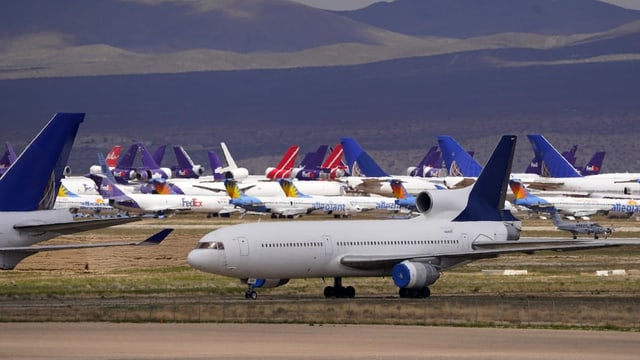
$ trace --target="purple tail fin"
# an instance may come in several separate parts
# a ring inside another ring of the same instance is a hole
[[[328,145],[320,145],[316,151],[307,153],[300,164],[302,168],[307,169],[313,169],[320,168],[325,157],[328,149]]]
[[[591,175],[595,175],[600,173],[602,165],[605,155],[605,151],[601,151],[595,153],[590,160],[584,167],[579,169],[580,173],[584,176]]]
[[[1,159],[0,157],[0,175],[4,173],[11,165],[16,159],[16,155],[10,143],[6,141],[6,150],[2,157]]]
[[[159,167],[161,166],[162,160],[163,160],[166,148],[166,145],[160,145],[155,151],[152,156],[153,159],[158,166]]]
[[[219,168],[223,168],[222,162],[215,151],[208,151],[208,156],[214,180],[223,180],[225,177],[223,173],[219,173],[215,170]]]

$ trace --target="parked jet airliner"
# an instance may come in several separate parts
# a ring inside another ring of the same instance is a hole
[[[25,258],[38,252],[56,250],[158,243],[170,233],[172,229],[166,229],[139,244],[128,242],[58,245],[33,245],[60,235],[101,228],[138,220],[137,218],[104,219],[84,221],[74,221],[70,212],[65,209],[54,210],[55,200],[61,184],[61,180],[79,125],[84,119],[85,113],[57,113],[32,141],[0,179],[0,269],[12,269]]]
[[[255,288],[281,286],[293,278],[334,277],[333,286],[327,286],[324,291],[325,297],[355,297],[355,288],[341,284],[344,276],[371,277],[389,276],[399,288],[399,297],[429,297],[429,286],[437,282],[441,271],[479,259],[496,257],[501,254],[513,252],[532,253],[539,250],[566,250],[592,248],[621,245],[621,241],[586,239],[582,240],[520,239],[520,221],[503,208],[516,141],[516,136],[504,136],[473,186],[455,190],[421,192],[415,202],[422,216],[406,220],[300,221],[285,223],[261,222],[224,227],[205,235],[188,255],[188,264],[203,271],[238,278],[248,284],[246,298],[256,299]],[[629,242],[640,246],[640,238]]]

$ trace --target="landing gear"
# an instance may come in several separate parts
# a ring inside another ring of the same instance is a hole
[[[258,296],[256,291],[250,288],[246,291],[245,296],[246,299],[256,300]]]
[[[400,298],[426,298],[430,297],[431,293],[429,288],[428,287],[424,287],[424,288],[417,289],[409,288],[400,288],[399,290],[399,294]]]
[[[334,286],[329,286],[325,287],[324,292],[324,296],[327,298],[333,297],[338,298],[355,298],[355,288],[351,286],[345,287],[342,286],[342,278],[337,276],[334,280]]]

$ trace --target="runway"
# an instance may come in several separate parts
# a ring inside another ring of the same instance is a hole
[[[640,350],[640,333],[634,332],[521,329],[389,326],[270,324],[228,324],[208,323],[204,324],[148,323],[0,323],[0,359],[248,359],[416,359],[420,358],[441,359],[581,359],[636,359]]]

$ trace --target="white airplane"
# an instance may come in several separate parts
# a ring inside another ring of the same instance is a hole
[[[73,214],[86,214],[93,215],[116,214],[120,212],[120,211],[110,206],[106,200],[99,195],[82,195],[74,193],[67,189],[64,184],[61,184],[54,207],[54,209],[66,209]]]
[[[201,196],[170,194],[149,194],[125,192],[123,189],[107,176],[95,174],[89,174],[91,178],[95,183],[101,196],[109,201],[109,205],[115,208],[129,213],[146,214],[152,214],[159,217],[180,212],[187,212],[202,213],[226,216],[238,211],[234,206],[229,204],[229,197],[221,195],[211,195]]]
[[[551,195],[547,195],[542,192],[537,194],[533,194],[526,189],[523,183],[512,179],[509,184],[515,198],[513,204],[517,206],[524,206],[532,210],[545,212],[552,208],[556,209],[559,213],[576,217],[582,217],[597,214],[609,214],[609,212],[631,214],[637,211],[636,201],[632,199],[600,198],[588,197],[555,196]]]
[[[310,212],[308,204],[301,204],[293,201],[280,193],[280,196],[270,197],[256,197],[246,195],[239,187],[237,181],[230,179],[226,179],[224,183],[227,191],[227,194],[230,198],[230,204],[241,208],[250,213],[259,214],[270,214],[272,218],[291,218],[301,216]]]
[[[445,189],[441,184],[442,180],[438,178],[429,178],[401,175],[388,175],[362,147],[352,138],[342,138],[341,142],[344,152],[345,157],[349,170],[350,176],[342,177],[338,179],[349,187],[352,191],[387,196],[393,196],[393,191],[391,188],[389,181],[393,179],[397,179],[402,181],[405,188],[411,194],[416,194],[426,190]]]
[[[333,214],[335,218],[343,217],[362,212],[401,213],[410,213],[396,203],[396,199],[376,195],[368,196],[314,196],[306,194],[299,190],[292,180],[284,179],[280,179],[279,182],[286,197],[296,204],[308,206],[308,212],[320,211],[326,213]]]
[[[405,220],[300,221],[283,223],[261,222],[225,227],[206,234],[188,256],[188,263],[193,267],[203,271],[241,279],[249,285],[245,298],[255,299],[257,295],[255,289],[261,287],[275,287],[287,283],[291,278],[334,277],[334,284],[325,288],[325,297],[355,297],[355,288],[342,286],[342,277],[390,277],[399,288],[399,297],[429,297],[429,286],[437,281],[442,271],[479,259],[495,257],[505,253],[519,252],[532,253],[541,250],[571,250],[612,246],[627,244],[640,245],[640,239],[621,241],[585,239],[581,240],[528,239],[520,238],[521,222],[503,207],[516,141],[516,136],[504,136],[473,186],[456,190],[421,192],[415,202],[422,216]]]
[[[86,244],[52,245],[33,245],[60,235],[116,225],[138,220],[137,218],[102,219],[85,221],[74,221],[70,212],[65,209],[54,210],[56,197],[71,149],[80,124],[84,119],[85,113],[57,113],[32,141],[0,179],[0,269],[12,269],[25,258],[38,252],[68,249],[149,244],[160,243],[172,230],[166,229],[146,240],[139,243],[125,242]]]

